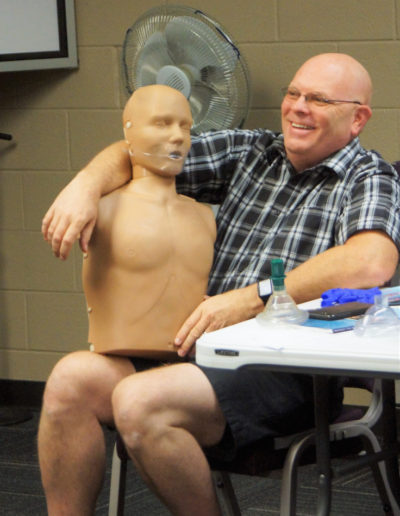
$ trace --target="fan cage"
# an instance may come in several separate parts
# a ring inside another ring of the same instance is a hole
[[[206,131],[242,127],[246,119],[250,103],[250,90],[248,69],[243,57],[227,32],[207,15],[200,11],[184,6],[160,6],[146,12],[127,30],[122,50],[122,74],[126,92],[128,97],[139,87],[156,82],[156,75],[161,65],[171,63],[186,71],[190,75],[190,63],[185,63],[185,58],[198,48],[199,60],[211,59],[211,66],[204,66],[199,72],[199,77],[191,77],[193,82],[193,92],[188,98],[194,121],[191,133],[196,134]],[[185,36],[190,38],[192,49],[180,44],[171,34],[169,46],[165,44],[167,31],[175,26],[186,31]]]

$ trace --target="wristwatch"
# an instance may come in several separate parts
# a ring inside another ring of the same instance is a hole
[[[264,306],[267,302],[269,298],[272,293],[273,288],[271,279],[268,278],[257,283],[258,292],[258,296],[260,297],[264,304]]]

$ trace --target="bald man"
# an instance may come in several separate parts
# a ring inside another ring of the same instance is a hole
[[[282,258],[287,272],[286,289],[298,303],[319,297],[324,290],[335,287],[364,288],[385,284],[394,273],[399,258],[400,238],[399,224],[400,188],[395,170],[376,153],[362,148],[358,137],[371,115],[371,81],[364,67],[350,56],[334,53],[315,56],[303,64],[284,90],[281,108],[283,134],[277,134],[267,130],[231,130],[206,133],[192,139],[192,146],[182,173],[177,178],[177,190],[197,199],[219,204],[215,253],[208,289],[209,297],[196,308],[178,331],[175,341],[182,355],[187,354],[201,333],[249,319],[262,311],[269,294],[270,259]],[[70,514],[84,506],[90,514],[101,485],[104,450],[98,433],[101,422],[114,418],[131,458],[147,483],[174,515],[212,516],[220,514],[204,449],[214,445],[226,460],[233,458],[237,450],[263,437],[295,432],[313,426],[313,397],[312,380],[309,376],[261,371],[207,369],[193,363],[177,364],[132,375],[111,363],[100,370],[96,367],[75,385],[76,395],[66,400],[64,392],[76,379],[71,363],[63,362],[52,374],[46,388],[42,420],[47,426],[38,436],[44,486],[49,504]],[[57,256],[66,257],[72,241],[80,235],[83,249],[87,246],[100,194],[114,188],[131,177],[131,167],[122,143],[116,143],[98,155],[56,199],[43,221],[43,232]],[[342,392],[337,382],[332,380],[328,402],[331,420],[341,409]],[[62,432],[69,452],[51,449],[56,435]],[[102,396],[103,404],[99,407],[88,386]],[[67,477],[56,469],[60,461],[69,472]],[[99,386],[99,376],[111,378],[107,385]],[[75,444],[76,432],[84,436]]]
[[[174,341],[181,324],[204,299],[213,256],[213,246],[216,232],[214,216],[210,208],[176,192],[175,178],[182,170],[185,158],[190,148],[192,119],[188,101],[179,91],[163,85],[152,85],[139,89],[132,95],[123,112],[124,133],[132,167],[132,180],[117,190],[102,198],[95,228],[83,266],[83,285],[88,305],[89,327],[89,342],[95,352],[173,360],[178,358]]]

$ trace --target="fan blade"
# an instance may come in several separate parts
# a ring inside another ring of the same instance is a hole
[[[222,97],[217,91],[205,84],[198,81],[193,86],[189,101],[191,107],[193,118],[195,122],[192,131],[195,134],[203,131],[224,129],[231,126],[232,121],[234,117],[232,109],[226,97]]]
[[[156,83],[157,74],[162,67],[168,65],[172,65],[173,63],[168,53],[165,36],[160,32],[156,32],[151,35],[139,53],[136,63],[134,67],[135,71],[135,89],[139,87]]]

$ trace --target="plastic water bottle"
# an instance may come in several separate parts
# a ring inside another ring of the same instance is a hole
[[[283,261],[280,259],[273,259],[271,262],[271,278],[273,285],[273,291],[263,311],[255,317],[260,324],[303,324],[308,318],[308,312],[303,310],[299,309],[293,299],[286,290],[284,282],[285,275]]]

